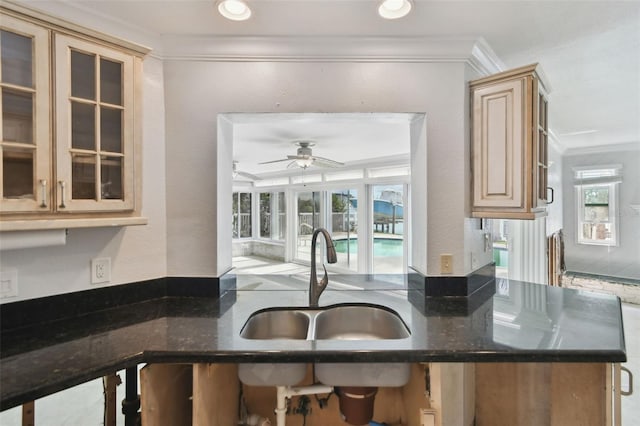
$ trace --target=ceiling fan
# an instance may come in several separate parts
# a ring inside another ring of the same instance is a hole
[[[297,153],[296,155],[287,155],[287,158],[276,160],[259,163],[260,164],[267,164],[288,161],[290,161],[286,168],[298,167],[305,169],[313,165],[321,167],[338,167],[344,165],[343,163],[323,157],[313,156],[311,147],[316,145],[310,141],[297,141],[292,144],[298,146]]]
[[[253,181],[257,180],[261,180],[261,178],[255,175],[245,172],[237,170],[237,167],[238,161],[233,161],[233,177],[235,180],[238,176],[243,177],[249,179]]]

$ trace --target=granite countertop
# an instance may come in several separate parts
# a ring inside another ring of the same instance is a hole
[[[503,362],[622,362],[626,359],[620,303],[617,297],[527,283],[498,279],[467,298],[430,298],[406,275],[331,275],[329,288],[320,297],[320,307],[343,303],[363,303],[383,305],[397,312],[411,331],[410,337],[396,340],[251,340],[240,337],[240,331],[251,313],[268,307],[305,307],[308,303],[308,275],[237,276],[233,281],[234,285],[219,297],[162,297],[94,312],[78,317],[2,331],[0,351],[1,409],[6,409],[103,375],[141,363],[175,362],[186,363],[209,362]]]

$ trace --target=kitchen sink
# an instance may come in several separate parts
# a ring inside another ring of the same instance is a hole
[[[240,333],[241,337],[248,339],[301,339],[303,340],[307,338],[310,321],[310,316],[303,311],[290,309],[269,309],[256,312],[250,316]]]
[[[369,340],[392,339],[402,339],[411,336],[408,329],[398,314],[386,308],[369,305],[346,305],[331,307],[318,313],[315,318],[315,339],[320,340],[332,339],[343,340]]]
[[[410,331],[399,315],[394,311],[383,306],[366,304],[341,304],[318,308],[269,308],[254,312],[248,319],[239,335],[246,339],[269,340],[295,340],[340,341],[391,340],[410,338]],[[409,364],[403,363],[315,363],[315,372],[319,381],[325,384],[335,386],[401,386],[409,380]],[[246,384],[260,386],[272,386],[295,385],[303,379],[306,373],[306,364],[240,364],[239,369],[240,380]]]
[[[343,304],[319,308],[269,308],[254,312],[249,318],[240,332],[240,336],[247,339],[256,339],[269,340],[280,339],[325,340],[364,340],[403,339],[410,336],[409,330],[398,314],[394,311],[383,306],[364,304]]]

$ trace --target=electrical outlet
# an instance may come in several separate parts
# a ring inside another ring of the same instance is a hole
[[[421,408],[420,411],[420,422],[421,420],[420,426],[435,426],[436,411],[431,409],[427,409]]]
[[[91,260],[91,284],[107,283],[111,281],[111,258],[96,258]]]
[[[441,254],[441,262],[440,269],[442,274],[452,274],[453,272],[453,264],[452,266],[453,256],[450,254]]]
[[[6,268],[0,272],[0,298],[5,298],[16,297],[18,294],[18,279],[17,269],[13,268]]]

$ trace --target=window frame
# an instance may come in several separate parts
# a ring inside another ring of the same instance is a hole
[[[262,241],[282,243],[286,241],[287,228],[286,221],[281,228],[278,222],[278,217],[280,214],[284,214],[286,220],[287,206],[287,196],[285,191],[281,190],[267,190],[261,191],[259,190],[254,192],[258,196],[256,197],[258,205],[257,208],[258,231],[255,239]],[[269,204],[270,214],[270,234],[268,237],[262,235],[262,219],[261,198],[262,194],[269,194],[270,196]],[[281,199],[284,199],[284,209],[281,213],[279,203]],[[274,236],[275,234],[279,234],[282,229],[283,238],[279,238],[278,235]]]
[[[232,196],[232,240],[238,241],[245,240],[249,240],[253,238],[254,229],[253,222],[253,211],[254,207],[253,205],[254,197],[252,191],[233,191]],[[234,229],[233,219],[234,213],[233,209],[236,204],[238,215],[243,214],[241,210],[241,194],[248,194],[250,198],[249,205],[249,229],[249,236],[241,236],[241,222],[239,218],[235,225],[235,229]],[[237,193],[237,200],[234,202],[233,198]]]
[[[576,240],[577,244],[615,247],[619,246],[618,196],[618,184],[621,182],[620,175],[621,166],[617,165],[615,166],[605,166],[583,167],[574,169],[575,184],[576,216]],[[608,215],[608,220],[604,221],[593,220],[593,221],[585,220],[585,211],[587,206],[585,203],[584,191],[589,188],[607,188],[609,193],[607,206],[609,210]],[[588,238],[584,238],[583,229],[586,224],[598,225],[599,224],[608,224],[610,236],[606,239]]]

